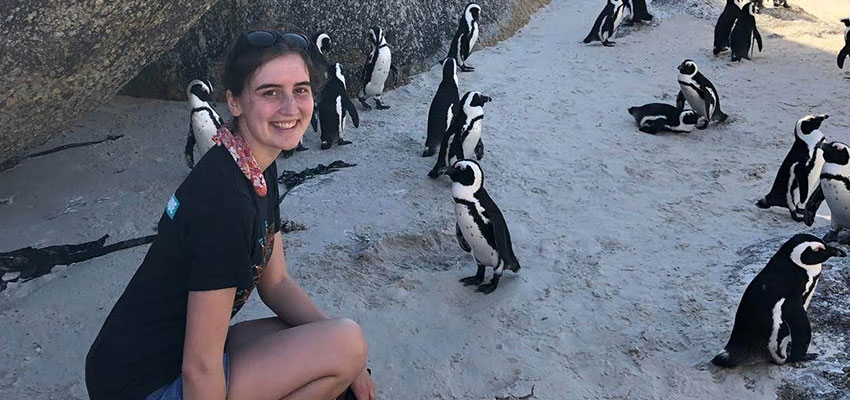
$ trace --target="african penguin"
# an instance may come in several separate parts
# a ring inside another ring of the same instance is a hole
[[[381,110],[391,108],[382,104],[380,98],[383,91],[386,80],[391,70],[393,71],[397,80],[398,73],[396,68],[392,63],[392,58],[391,53],[384,36],[383,30],[376,26],[374,26],[369,29],[370,40],[372,48],[367,61],[363,67],[360,93],[358,98],[365,109],[372,109],[365,101],[369,98],[374,98],[377,109]]]
[[[473,160],[458,160],[447,172],[452,181],[452,194],[455,205],[456,227],[456,237],[459,245],[464,251],[472,253],[478,265],[476,275],[460,279],[466,285],[479,285],[476,291],[488,294],[495,290],[504,270],[519,271],[520,265],[513,251],[510,235],[506,222],[500,210],[483,187],[483,172],[479,164]],[[494,268],[493,279],[487,284],[482,284],[487,266]]]
[[[343,74],[341,64],[335,63],[330,66],[328,73],[329,78],[323,90],[318,105],[318,119],[321,130],[321,149],[326,150],[334,144],[343,145],[349,144],[352,142],[344,140],[344,131],[346,119],[350,113],[354,127],[359,127],[359,117],[356,108],[347,95],[345,78]],[[315,131],[316,125],[312,125]]]
[[[704,123],[696,129],[705,129],[710,121],[722,122],[726,120],[728,116],[720,109],[720,102],[719,95],[713,84],[698,71],[698,67],[694,61],[688,59],[682,62],[678,67],[678,81],[681,89],[677,97],[677,108],[683,109],[686,100],[694,111],[695,111],[704,119]]]
[[[783,207],[788,209],[793,220],[798,222],[804,220],[801,215],[810,195],[816,189],[824,162],[822,144],[825,140],[824,134],[819,130],[822,123],[829,115],[809,115],[798,120],[795,126],[795,140],[790,150],[781,164],[770,192],[755,204],[760,208]]]
[[[646,0],[632,0],[632,11],[630,20],[633,22],[642,21],[652,21],[653,17],[648,11],[646,3]]]
[[[815,214],[821,203],[826,200],[830,213],[831,231],[822,239],[826,242],[837,241],[842,244],[850,244],[850,237],[846,237],[842,240],[838,240],[840,232],[844,229],[850,228],[850,147],[840,142],[832,142],[821,145],[824,162],[820,177],[820,182],[819,186],[808,200],[805,211],[804,221],[808,227],[813,224]]]
[[[749,2],[742,10],[737,20],[734,22],[730,37],[731,57],[731,62],[736,62],[743,58],[750,60],[756,43],[761,53],[763,46],[762,39],[758,31],[756,24],[755,15],[759,12],[755,2]]]
[[[638,125],[640,131],[651,134],[655,134],[664,130],[675,132],[686,133],[691,132],[697,123],[699,116],[695,111],[680,109],[672,105],[661,103],[651,103],[641,106],[630,107],[628,111],[633,117]]]
[[[811,338],[811,326],[806,312],[822,270],[822,263],[832,257],[845,257],[845,251],[829,246],[817,237],[807,234],[797,234],[784,243],[763,269],[748,285],[739,304],[730,338],[723,351],[711,360],[714,365],[730,368],[749,362],[768,360],[780,365],[788,362],[807,361],[816,358],[816,354],[807,353]]]
[[[479,20],[481,8],[477,3],[471,2],[466,5],[464,12],[459,19],[458,27],[452,40],[450,45],[448,57],[454,58],[459,67],[462,72],[467,72],[474,71],[474,67],[466,64],[466,61],[469,57],[477,41],[479,33]]]
[[[590,43],[594,41],[600,41],[604,46],[608,47],[612,46],[616,43],[610,40],[614,37],[619,26],[623,19],[626,10],[626,6],[623,0],[608,0],[605,6],[597,18],[589,33],[583,41],[585,43]]]
[[[440,143],[453,118],[453,110],[459,101],[457,71],[457,64],[454,58],[448,57],[443,60],[442,76],[442,80],[432,101],[429,110],[427,129],[427,136],[422,157],[429,157],[434,154],[436,148]]]
[[[727,0],[725,8],[719,17],[716,23],[714,33],[714,43],[713,54],[716,55],[728,49],[730,44],[730,37],[733,26],[741,14],[744,7],[747,3],[746,0]]]
[[[215,145],[212,138],[224,122],[210,104],[213,100],[212,93],[212,86],[210,82],[205,80],[195,79],[190,82],[187,88],[187,95],[189,104],[191,108],[190,117],[190,128],[188,134],[184,152],[185,159],[187,166],[191,169],[195,165],[194,150],[197,150],[200,159],[211,148]]]
[[[840,21],[845,25],[844,36],[844,46],[839,53],[837,58],[837,62],[840,69],[843,69],[844,62],[846,57],[850,54],[850,18],[845,18]]]
[[[460,100],[450,125],[442,139],[439,155],[433,168],[428,175],[432,179],[439,177],[447,168],[459,160],[483,157],[483,147],[480,155],[476,148],[481,140],[481,129],[484,116],[484,104],[491,101],[489,97],[473,91],[465,94]]]

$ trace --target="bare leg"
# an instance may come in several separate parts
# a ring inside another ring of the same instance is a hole
[[[276,317],[239,323],[230,328],[226,348],[230,355],[230,383],[228,397],[242,399],[274,398],[279,399],[330,399],[342,393],[363,370],[367,353],[366,344],[359,326],[353,321],[346,319],[327,320],[290,328]]]

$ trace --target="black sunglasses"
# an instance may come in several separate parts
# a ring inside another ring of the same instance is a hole
[[[276,31],[258,30],[253,30],[243,34],[239,41],[243,44],[239,47],[241,52],[247,45],[259,48],[269,47],[282,40],[288,45],[302,49],[307,49],[308,43],[306,36],[296,33],[281,33]]]

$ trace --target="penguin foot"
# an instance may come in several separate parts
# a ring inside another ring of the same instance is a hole
[[[422,156],[423,157],[428,157],[432,156],[435,152],[435,149],[431,148],[427,148],[423,151]]]
[[[475,69],[476,68],[468,65],[461,65],[460,67],[460,71],[463,72],[473,72]]]
[[[379,110],[385,110],[390,108],[391,107],[383,104],[378,100],[375,101],[376,105],[376,108]]]
[[[714,48],[713,50],[713,54],[716,56],[720,54],[720,53],[728,50],[728,47],[723,47],[721,48]]]
[[[344,146],[342,145],[347,145],[352,143],[351,141],[347,141],[342,139],[340,139],[337,141],[337,145]]]
[[[489,294],[493,292],[498,286],[498,280],[494,280],[489,283],[485,284],[479,285],[475,291],[480,292],[485,294]]]
[[[605,41],[601,44],[606,47],[613,47],[616,43],[617,42],[611,41]]]
[[[762,209],[767,209],[771,207],[772,206],[768,203],[766,198],[762,198],[756,202],[756,206]]]
[[[793,221],[794,220],[796,222],[803,222],[804,220],[804,218],[798,215],[797,211],[790,211],[790,215]]]
[[[700,119],[703,123],[696,126],[697,129],[701,130],[705,130],[709,124],[709,120],[705,118],[700,117]]]
[[[464,284],[464,286],[477,285],[481,284],[481,282],[483,282],[484,277],[482,276],[474,275],[476,276],[471,276],[460,279],[459,282],[465,283]]]
[[[428,177],[432,179],[435,179],[442,175],[444,171],[444,168],[439,168],[435,167],[428,173]]]
[[[358,98],[359,101],[364,108],[365,109],[369,110],[372,108],[367,102],[366,104],[365,98]]]

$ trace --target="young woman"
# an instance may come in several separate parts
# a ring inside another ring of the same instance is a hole
[[[375,399],[374,384],[364,368],[367,347],[359,325],[350,319],[329,319],[288,275],[280,234],[276,160],[281,151],[295,148],[308,127],[313,107],[312,86],[316,83],[304,36],[266,31],[252,31],[240,35],[227,58],[224,80],[227,102],[234,119],[216,134],[217,145],[207,152],[170,199],[158,225],[158,234],[143,262],[107,318],[86,358],[86,382],[91,399],[333,399],[350,386],[359,400]],[[247,321],[231,326],[230,320],[246,302],[254,288],[276,317]]]

